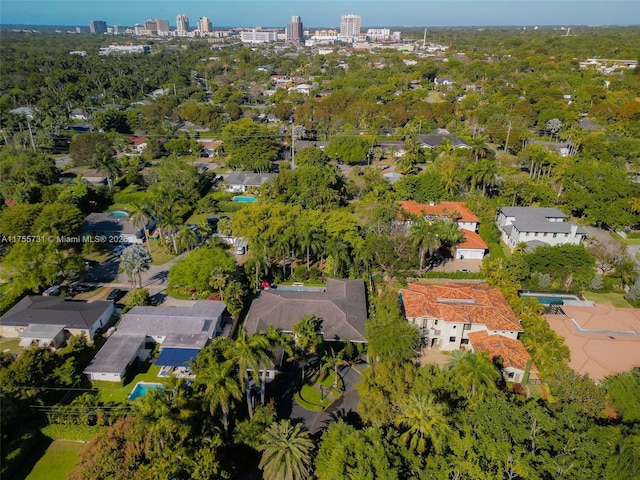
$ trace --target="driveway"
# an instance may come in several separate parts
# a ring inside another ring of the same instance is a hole
[[[294,391],[294,377],[301,373],[296,369],[285,373],[277,380],[271,383],[268,387],[276,401],[278,415],[282,418],[289,418],[293,421],[303,422],[312,435],[319,434],[331,423],[341,418],[346,422],[352,424],[360,424],[360,418],[357,412],[359,396],[355,386],[360,381],[360,371],[368,365],[357,365],[355,366],[344,366],[339,369],[339,374],[343,380],[345,389],[344,394],[323,411],[319,412],[305,409],[296,403],[293,397]]]

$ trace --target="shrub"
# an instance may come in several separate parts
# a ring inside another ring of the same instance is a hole
[[[594,277],[591,281],[588,286],[589,289],[593,291],[598,291],[603,289],[604,287],[604,283],[602,275],[597,274]]]
[[[307,270],[305,265],[299,265],[294,268],[294,269],[292,277],[294,281],[299,281],[303,280],[307,273]]]
[[[632,306],[636,307],[640,307],[640,281],[636,281],[630,288],[628,292],[624,296],[625,300],[627,300]]]

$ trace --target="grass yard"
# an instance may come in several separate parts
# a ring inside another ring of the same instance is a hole
[[[136,384],[139,382],[145,382],[162,383],[162,379],[156,376],[161,368],[156,365],[150,365],[147,371],[139,372],[130,382],[123,386],[118,383],[112,382],[93,382],[93,386],[99,390],[100,399],[104,402],[109,402],[124,403]]]
[[[151,245],[152,259],[152,265],[162,265],[175,258],[175,256],[171,253],[167,253],[163,246],[159,244],[158,240],[150,239],[149,244]]]
[[[38,461],[33,469],[26,478],[28,480],[48,480],[65,479],[73,469],[80,459],[80,453],[85,446],[85,443],[80,441],[58,440],[54,440],[47,449],[43,457]]]
[[[588,300],[597,303],[611,303],[614,307],[627,308],[633,307],[624,299],[623,294],[619,293],[604,293],[586,292],[582,292],[583,296]]]
[[[20,339],[16,338],[2,338],[0,341],[0,352],[3,352],[19,354],[24,350],[19,345]]]
[[[618,234],[614,232],[610,232],[610,236],[624,244],[629,245],[640,245],[640,239],[634,239],[624,238]]]
[[[327,397],[323,400],[321,400],[321,393],[319,389],[312,385],[304,384],[299,392],[295,393],[294,398],[299,405],[308,410],[315,411],[322,411],[334,401],[331,397]]]

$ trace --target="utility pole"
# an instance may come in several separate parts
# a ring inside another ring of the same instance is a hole
[[[291,141],[292,141],[291,146],[291,170],[294,170],[295,166],[295,124],[296,123],[292,122],[292,126]]]
[[[512,126],[512,122],[510,121],[509,121],[507,134],[504,150],[506,154],[508,151],[508,144],[511,130]]]

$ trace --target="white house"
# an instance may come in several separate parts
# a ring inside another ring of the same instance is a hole
[[[455,258],[460,259],[482,260],[488,250],[488,246],[484,241],[476,232],[479,222],[477,216],[467,208],[464,202],[446,202],[423,204],[413,201],[400,201],[399,204],[403,210],[415,216],[424,218],[427,220],[433,220],[438,219],[456,222],[465,235],[465,240],[457,246],[454,254]]]
[[[64,330],[65,337],[72,335],[85,335],[90,342],[98,330],[107,326],[114,311],[114,303],[106,301],[85,302],[68,300],[64,297],[56,296],[43,296],[27,295],[0,318],[0,337],[30,339],[29,343],[48,344],[55,346],[61,345],[63,339],[59,336],[60,328]]]
[[[222,315],[225,309],[224,302],[202,300],[189,307],[135,307],[122,317],[117,330],[110,337],[83,372],[91,380],[119,382],[125,378],[130,367],[139,360],[144,361],[148,359],[151,350],[145,347],[156,343],[160,344],[160,354],[155,363],[168,368],[188,368],[189,362],[213,338],[220,335],[222,326]]]
[[[444,283],[439,285],[409,283],[408,288],[400,291],[401,300],[407,320],[418,327],[421,333],[422,343],[429,348],[437,347],[442,351],[467,350],[474,352],[486,351],[492,359],[500,358],[502,363],[502,372],[505,379],[517,383],[528,383],[530,374],[537,375],[537,370],[523,344],[518,339],[518,335],[524,330],[500,291],[482,283]]]
[[[586,231],[578,225],[566,221],[567,216],[556,208],[512,207],[502,207],[498,212],[496,223],[501,235],[502,240],[512,249],[519,243],[526,243],[530,246],[549,245],[580,244],[587,236]]]
[[[252,172],[234,171],[223,178],[227,184],[227,192],[244,193],[249,189],[259,187],[268,181],[276,177],[278,174],[268,173],[256,173]]]
[[[469,347],[469,333],[484,331],[491,335],[498,334],[515,340],[523,329],[500,291],[485,284],[477,283],[445,283],[440,285],[408,283],[408,288],[400,291],[405,314],[409,322],[418,327],[424,344],[430,347],[438,346],[443,351],[456,350]]]

